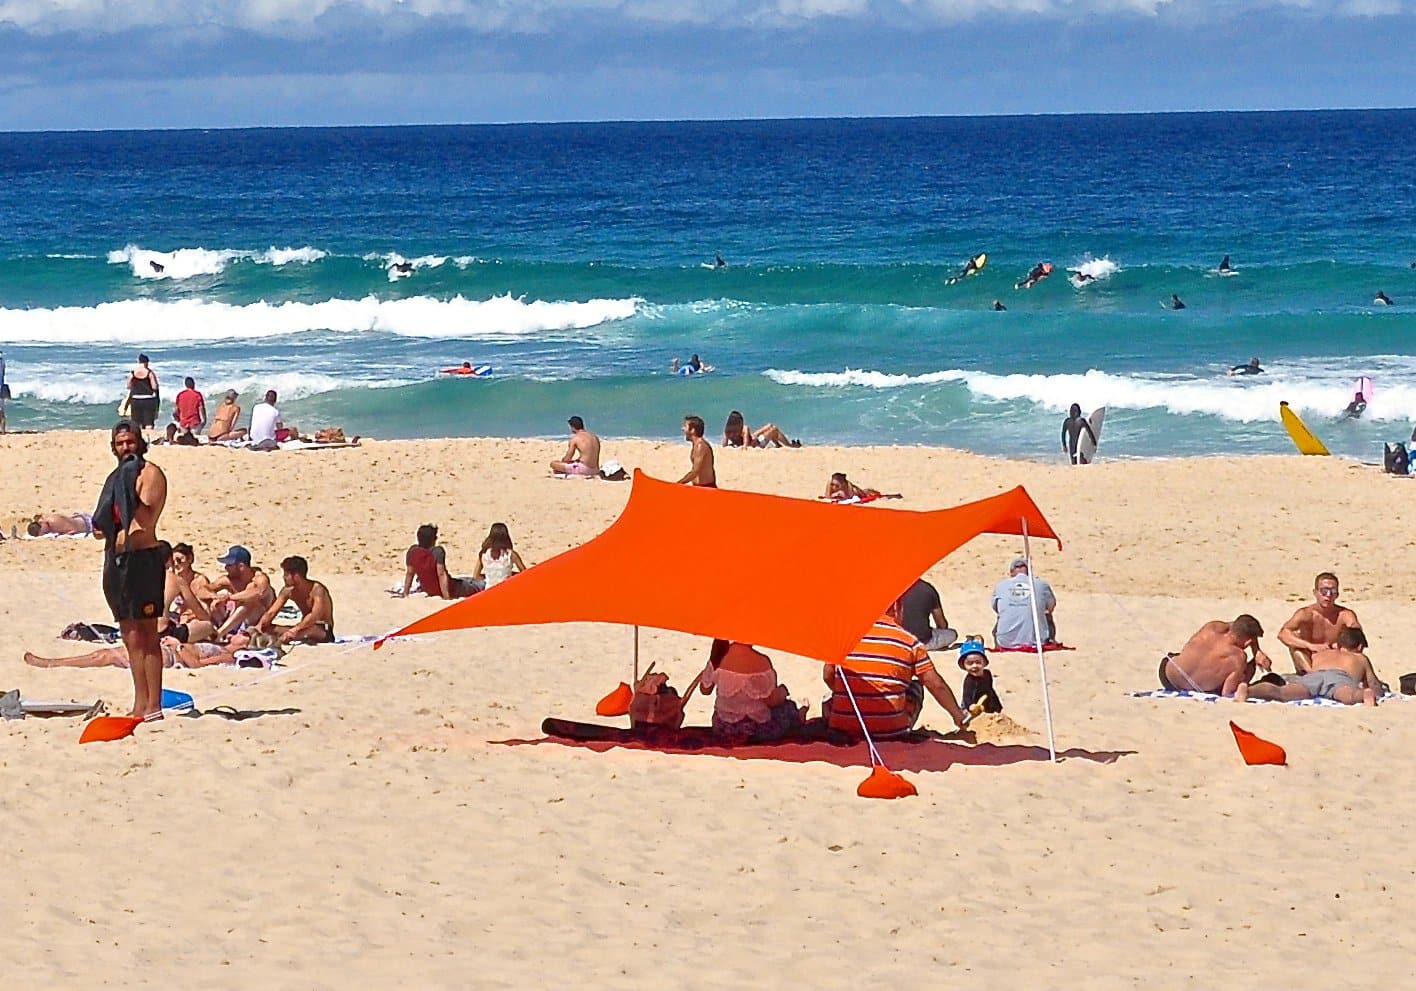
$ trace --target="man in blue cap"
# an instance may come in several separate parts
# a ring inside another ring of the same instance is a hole
[[[211,583],[209,605],[214,621],[219,623],[215,637],[218,642],[248,625],[254,626],[274,601],[275,597],[269,578],[262,570],[253,567],[251,553],[245,546],[233,545],[217,561],[225,567],[225,574]]]

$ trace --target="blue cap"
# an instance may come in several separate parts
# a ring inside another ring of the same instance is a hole
[[[982,657],[987,661],[987,656],[984,644],[981,639],[971,638],[965,640],[959,647],[958,662],[961,668],[963,665],[964,659],[971,654],[976,654]]]
[[[218,563],[225,565],[238,564],[249,566],[252,562],[252,558],[249,550],[243,546],[233,544],[225,554],[217,558]]]

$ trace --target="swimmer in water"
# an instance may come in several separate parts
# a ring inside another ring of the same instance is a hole
[[[1393,300],[1382,291],[1379,290],[1374,298],[1373,303],[1376,305],[1384,305],[1388,306],[1393,305]]]
[[[1252,357],[1246,365],[1233,365],[1226,375],[1232,376],[1236,376],[1262,374],[1264,371],[1260,365],[1260,359],[1257,357]]]
[[[1186,309],[1186,305],[1178,296],[1178,294],[1172,293],[1171,301],[1168,307],[1174,310]]]
[[[1355,419],[1359,418],[1368,406],[1360,390],[1354,393],[1353,400],[1348,404],[1343,413],[1343,417]]]

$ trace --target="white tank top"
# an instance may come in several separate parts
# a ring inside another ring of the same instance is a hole
[[[505,551],[500,558],[493,557],[493,551],[489,550],[482,553],[483,576],[486,586],[491,587],[510,577],[513,572],[513,559],[511,551]]]

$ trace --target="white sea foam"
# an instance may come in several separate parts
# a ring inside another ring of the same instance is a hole
[[[67,345],[117,343],[151,346],[164,343],[250,340],[319,331],[353,334],[384,333],[413,338],[484,340],[513,338],[588,329],[633,317],[642,301],[635,298],[580,301],[528,301],[507,295],[471,301],[458,295],[448,301],[422,296],[387,301],[371,295],[362,299],[336,299],[315,303],[295,302],[236,305],[200,300],[123,300],[86,307],[65,307],[50,309],[0,309],[0,342]]]
[[[1102,281],[1109,278],[1120,270],[1120,265],[1113,261],[1107,256],[1098,259],[1088,256],[1068,267],[1068,271],[1074,275],[1073,282],[1077,284],[1074,276],[1081,275],[1088,276],[1090,280]]]
[[[1112,409],[1163,410],[1174,415],[1205,415],[1238,422],[1276,421],[1279,401],[1287,401],[1295,411],[1320,421],[1338,416],[1352,398],[1353,388],[1349,361],[1316,360],[1285,367],[1271,366],[1263,377],[1226,377],[1221,371],[1206,379],[1188,375],[1120,375],[1092,369],[1084,373],[1000,375],[986,372],[955,369],[912,375],[853,369],[827,373],[769,370],[763,374],[781,385],[821,388],[863,388],[880,390],[953,384],[965,387],[975,401],[1026,402],[1050,410],[1065,411],[1074,401],[1089,410],[1104,405]],[[1377,369],[1375,394],[1363,418],[1367,420],[1405,422],[1416,420],[1416,383],[1416,360],[1392,356],[1365,360],[1368,370]]]
[[[218,364],[202,372],[197,387],[206,394],[209,413],[227,389],[236,388],[242,397],[243,414],[268,389],[276,390],[281,400],[295,400],[338,390],[394,388],[409,384],[414,380],[385,377],[361,379],[306,372],[287,372],[256,375],[244,370],[225,369]],[[100,404],[116,403],[122,394],[126,379],[121,374],[116,381],[111,374],[75,373],[72,369],[38,365],[30,368],[26,383],[13,386],[17,398],[31,398],[55,403]],[[166,390],[175,395],[175,386],[164,383]],[[177,379],[177,374],[169,374],[166,379]]]
[[[266,250],[181,248],[168,252],[146,249],[130,243],[124,248],[108,252],[107,261],[111,264],[127,264],[135,277],[156,280],[169,279],[180,280],[198,276],[221,274],[232,261],[249,260],[259,264],[279,266],[295,263],[307,264],[328,256],[326,251],[307,246],[297,248],[272,246]]]
[[[265,250],[252,253],[250,257],[255,263],[282,266],[290,264],[307,264],[315,262],[328,256],[328,252],[321,249],[305,246],[297,248],[286,247],[282,248],[273,246]]]

